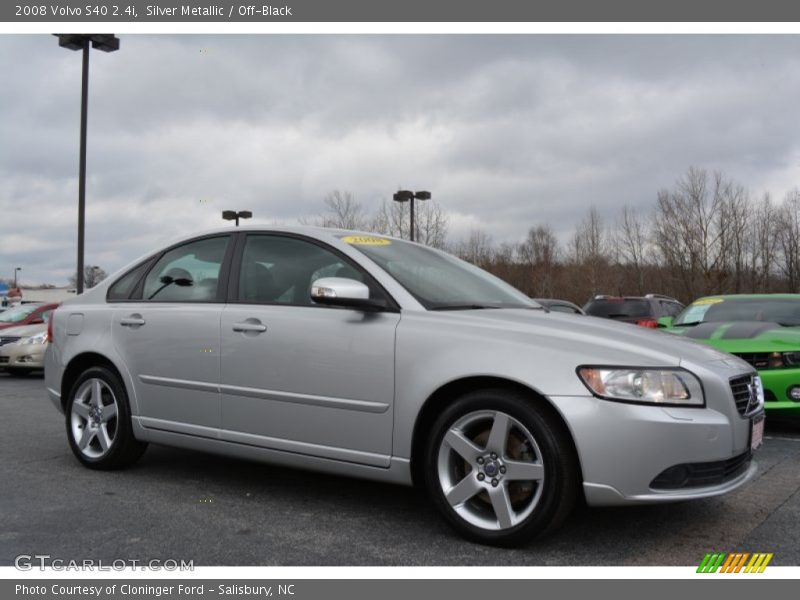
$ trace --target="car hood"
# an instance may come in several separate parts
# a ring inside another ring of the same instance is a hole
[[[661,331],[601,318],[535,310],[515,309],[484,309],[442,313],[436,313],[465,327],[484,327],[506,331],[513,335],[529,335],[535,338],[537,345],[550,345],[554,348],[575,348],[575,354],[597,355],[596,364],[623,364],[619,361],[642,366],[678,366],[684,361],[703,363],[726,361],[729,366],[751,369],[748,365],[731,355],[708,346],[677,336],[668,335]]]
[[[753,353],[757,352],[796,351],[800,350],[800,327],[784,327],[776,323],[757,321],[739,321],[735,322],[717,322],[703,323],[690,327],[673,327],[666,331],[691,339],[728,352],[744,352]]]
[[[0,332],[0,336],[29,337],[47,331],[47,324],[36,324],[34,325],[21,325],[9,327],[1,330]]]

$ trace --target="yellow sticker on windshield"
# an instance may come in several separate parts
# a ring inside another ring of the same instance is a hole
[[[704,298],[698,300],[693,303],[693,305],[704,305],[715,304],[724,302],[724,298]]]
[[[343,242],[354,245],[384,246],[391,244],[391,240],[383,238],[371,236],[346,236],[341,238]]]

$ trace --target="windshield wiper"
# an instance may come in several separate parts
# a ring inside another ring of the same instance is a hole
[[[698,325],[702,323],[702,321],[691,321],[693,322],[677,323],[673,324],[674,327],[690,327]]]

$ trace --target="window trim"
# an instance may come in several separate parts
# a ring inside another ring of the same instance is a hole
[[[105,298],[107,303],[138,302],[137,293],[140,292],[140,284],[154,263],[155,254],[138,263],[133,267],[127,270],[124,274],[119,277],[108,287]],[[126,298],[121,298],[113,299],[109,297],[112,289],[123,279],[144,265],[144,269]]]
[[[313,303],[309,304],[304,304],[277,302],[253,302],[239,299],[239,286],[243,255],[248,237],[266,237],[287,238],[309,243],[329,252],[340,259],[347,265],[353,268],[365,277],[365,281],[368,287],[377,289],[383,294],[387,302],[387,306],[379,312],[385,312],[400,313],[400,306],[394,298],[382,284],[361,265],[338,249],[323,241],[313,237],[290,232],[260,231],[247,231],[238,233],[229,273],[226,302],[230,304],[260,306],[269,306],[342,310],[359,310],[352,307],[326,305]]]
[[[132,271],[150,262],[128,298],[120,300],[109,300],[106,293],[106,301],[112,303],[122,303],[175,304],[216,304],[225,303],[226,291],[228,287],[228,280],[235,242],[235,234],[227,233],[213,233],[186,240],[180,241],[164,249],[139,263],[114,282],[109,290],[114,284]],[[208,239],[216,238],[227,238],[228,242],[221,263],[216,298],[209,300],[181,300],[147,299],[143,298],[144,282],[158,262],[169,252],[180,247]]]

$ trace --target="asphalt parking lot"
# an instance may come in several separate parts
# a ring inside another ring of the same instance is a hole
[[[59,559],[193,560],[195,565],[697,565],[707,551],[775,552],[772,565],[800,565],[800,423],[768,421],[765,443],[758,453],[759,477],[747,487],[721,498],[661,506],[627,508],[579,509],[555,535],[521,549],[505,550],[470,544],[454,535],[419,493],[412,489],[274,467],[152,445],[136,467],[120,472],[95,472],[81,467],[68,450],[62,418],[46,398],[41,377],[14,377],[0,373],[0,565],[10,565],[19,554],[47,554]]]

